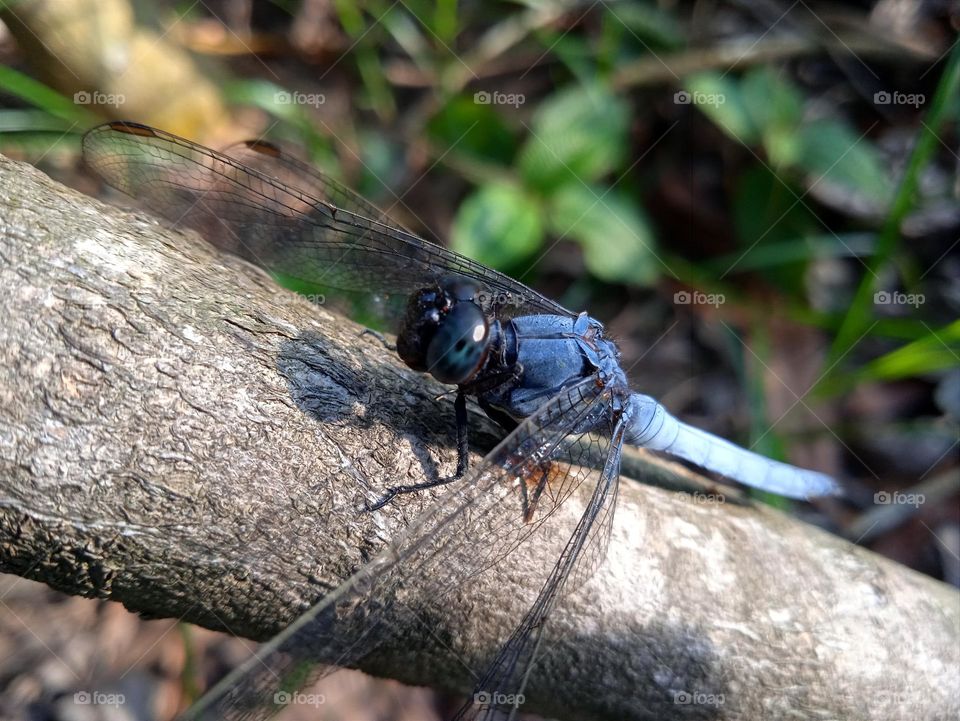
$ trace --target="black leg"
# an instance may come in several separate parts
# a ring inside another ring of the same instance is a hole
[[[508,433],[513,431],[519,424],[518,422],[506,413],[497,409],[481,399],[478,403],[487,416],[504,429]]]
[[[457,394],[454,405],[455,409],[455,417],[457,428],[457,464],[454,476],[449,480],[457,480],[463,477],[467,470],[469,461],[468,432],[468,423],[465,392],[458,387]]]
[[[380,341],[386,349],[392,352],[396,351],[396,345],[392,344],[388,341],[386,339],[382,333],[369,329],[365,329],[361,331],[360,336],[369,335]]]
[[[472,382],[467,386],[466,391],[470,394],[476,396],[481,396],[504,384],[514,384],[522,377],[524,370],[522,364],[516,362],[514,365],[504,370],[499,371],[486,376],[481,380]]]
[[[547,485],[551,468],[551,461],[547,461],[536,464],[531,468],[524,469],[520,482],[523,517],[525,523],[530,523],[533,519],[539,500],[543,493]],[[527,484],[529,476],[533,475],[532,469],[535,469],[539,472],[539,477],[537,483],[533,486],[532,493],[528,492]]]
[[[461,479],[465,474],[468,468],[469,458],[468,433],[468,424],[465,393],[458,387],[455,403],[455,410],[457,430],[457,452],[458,456],[456,469],[454,475],[418,484],[390,488],[375,504],[366,506],[368,511],[374,511],[383,507],[398,495],[415,492],[444,485]]]

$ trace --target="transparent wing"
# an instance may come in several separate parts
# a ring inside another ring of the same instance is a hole
[[[112,122],[91,129],[83,138],[84,160],[113,187],[138,199],[144,206],[175,224],[193,228],[216,245],[236,253],[270,271],[303,283],[369,293],[406,295],[446,278],[457,277],[474,281],[498,309],[508,314],[546,313],[572,315],[569,311],[528,287],[477,262],[422,239],[390,223],[380,211],[316,171],[289,184],[225,155],[148,126],[126,122]],[[277,167],[284,167],[283,179],[295,180],[299,161],[286,157],[273,145],[250,142],[246,150],[263,162],[269,155]]]
[[[606,554],[618,492],[620,460],[625,428],[623,421],[618,419],[606,451],[606,459],[590,499],[573,533],[531,608],[477,685],[472,701],[468,701],[455,716],[456,721],[479,720],[492,721],[508,710],[519,709],[529,673],[539,653],[543,632],[550,614],[565,593],[574,590],[589,578]]]
[[[513,554],[521,545],[532,543],[537,552],[563,554],[559,563],[523,568],[523,577],[536,576],[544,581],[502,590],[525,609],[532,608],[513,633],[487,673],[478,677],[485,692],[508,694],[521,687],[545,621],[563,591],[583,582],[601,562],[609,530],[620,453],[608,453],[605,472],[585,466],[616,446],[623,432],[618,429],[615,444],[582,439],[575,434],[603,423],[610,414],[611,391],[589,379],[559,394],[516,428],[490,454],[381,553],[259,651],[247,663],[224,680],[186,714],[186,719],[228,721],[266,719],[282,707],[287,695],[328,672],[330,666],[355,666],[382,647],[393,648],[405,642],[402,632],[418,622],[431,629],[430,620],[451,596],[470,599],[472,585],[486,570],[520,562]],[[583,513],[573,513],[562,505],[585,481],[597,484]],[[464,708],[459,718],[490,718],[491,708]]]
[[[393,226],[409,234],[408,230],[391,219],[387,213],[346,186],[302,161],[270,142],[261,140],[248,140],[230,146],[222,150],[224,154],[235,159],[243,165],[273,178],[284,185],[297,188],[306,194],[364,218],[374,220],[386,226]]]

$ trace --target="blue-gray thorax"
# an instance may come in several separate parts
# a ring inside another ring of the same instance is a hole
[[[587,377],[598,375],[604,385],[627,386],[626,376],[619,365],[619,352],[613,342],[603,338],[603,325],[583,312],[575,318],[547,314],[516,317],[504,322],[494,321],[491,326],[491,345],[483,376],[519,367],[523,369],[515,381],[478,394],[480,399],[518,420],[525,418],[534,412],[546,401],[564,389]]]

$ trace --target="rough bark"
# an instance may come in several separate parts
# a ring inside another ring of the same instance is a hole
[[[141,613],[184,620],[262,640],[273,635],[360,565],[421,510],[432,494],[403,498],[376,515],[355,510],[386,486],[423,480],[453,461],[453,403],[435,398],[444,389],[410,371],[356,325],[277,286],[260,272],[198,241],[63,188],[32,168],[0,158],[0,358],[0,567],[75,594],[111,599]],[[569,597],[546,635],[547,654],[528,690],[526,710],[577,719],[824,719],[956,718],[960,708],[960,606],[956,590],[768,508],[623,481],[607,560],[582,590]],[[511,572],[484,575],[467,594],[454,594],[432,621],[431,634],[411,626],[408,648],[390,647],[369,670],[417,684],[468,690],[484,659],[523,614],[514,585],[531,584],[554,549],[528,542],[511,560]],[[686,477],[670,465],[639,455],[632,470],[667,485]],[[474,440],[481,449],[496,441],[491,426],[473,413]]]

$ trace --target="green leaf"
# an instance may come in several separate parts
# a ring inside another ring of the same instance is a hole
[[[834,120],[819,120],[801,127],[797,135],[798,147],[796,161],[798,166],[814,176],[814,182],[833,183],[853,191],[874,202],[886,204],[892,195],[892,183],[876,150],[869,140],[856,134],[847,124]]]
[[[525,193],[522,188],[510,183],[497,182],[482,186],[461,204],[454,220],[451,236],[451,245],[456,251],[494,267],[509,267],[532,255],[539,247],[543,238],[543,228],[540,211],[536,201]]]
[[[0,66],[0,91],[17,98],[58,118],[82,125],[89,125],[96,121],[99,116],[80,103],[83,95],[90,95],[83,91],[77,92],[71,100],[44,84],[9,67]]]
[[[797,202],[797,198],[802,196],[802,191],[794,189],[771,173],[767,168],[758,165],[747,170],[739,180],[736,190],[733,211],[734,222],[741,250],[736,259],[722,271],[722,277],[732,272],[742,272],[746,266],[755,263],[754,257],[769,247],[784,243],[791,243],[799,247],[804,247],[803,239],[819,229],[816,219],[804,204]],[[794,294],[801,294],[803,290],[803,262],[801,258],[798,262],[769,268],[766,273],[769,279]]]
[[[748,251],[740,250],[703,262],[702,266],[721,277],[731,273],[773,269],[797,263],[804,263],[814,259],[837,258],[861,258],[870,256],[876,245],[876,235],[871,232],[809,234],[803,239],[793,237],[783,240],[760,243]]]
[[[577,184],[565,186],[550,199],[549,221],[552,232],[562,237],[572,237],[582,246],[587,267],[597,277],[610,282],[622,282],[643,286],[652,284],[658,277],[661,266],[656,258],[654,238],[649,222],[640,207],[628,197],[615,191]]]
[[[789,127],[797,127],[802,119],[803,99],[790,80],[780,76],[770,67],[763,66],[747,72],[742,79],[740,85],[743,102],[755,126],[763,130],[774,126]]]
[[[905,217],[915,206],[920,175],[942,142],[939,132],[956,116],[951,114],[952,105],[956,103],[960,86],[960,45],[955,44],[937,85],[934,97],[927,111],[898,188],[891,202],[889,212],[879,234],[876,251],[869,264],[831,348],[826,365],[830,369],[836,368],[841,360],[863,337],[872,317],[872,296],[879,273],[895,254],[900,244],[899,229]],[[829,370],[814,390],[819,394],[832,380]]]
[[[858,374],[861,378],[889,380],[918,376],[937,371],[960,366],[960,320],[936,331],[931,330],[929,335],[899,348],[871,362]]]
[[[800,150],[796,137],[796,129],[802,121],[803,98],[790,81],[779,76],[769,67],[760,67],[749,72],[743,77],[740,87],[744,104],[754,125],[759,131],[768,156],[774,166],[789,165],[795,162]]]
[[[397,205],[397,199],[390,191],[397,183],[401,182],[404,169],[404,161],[403,156],[405,149],[402,145],[393,141],[385,134],[362,129],[357,132],[362,160],[361,175],[357,182],[357,191],[363,196],[371,200],[375,200],[386,209]]]
[[[442,148],[454,148],[458,152],[474,156],[488,162],[499,162],[505,165],[511,163],[516,147],[516,141],[498,111],[498,106],[477,101],[490,97],[489,93],[483,96],[482,91],[471,97],[458,97],[451,100],[431,119],[427,127],[430,137]],[[507,112],[514,108],[507,106]]]
[[[621,26],[629,30],[629,34],[645,52],[649,52],[648,46],[652,44],[655,49],[680,49],[684,43],[684,32],[672,14],[652,4],[632,3],[617,4],[616,9],[604,4],[604,23],[616,26]]]
[[[739,85],[731,78],[716,72],[703,72],[688,76],[683,83],[685,88],[674,95],[674,102],[682,104],[693,104],[729,135],[744,144],[750,145],[758,139],[759,132],[750,115]]]
[[[554,95],[542,103],[532,121],[530,137],[521,151],[519,164],[522,175],[532,187],[550,191],[568,183],[593,181],[609,173],[620,163],[626,152],[629,109],[623,100],[600,88],[578,86]]]
[[[322,93],[301,93],[287,89],[271,81],[258,79],[241,79],[227,82],[223,88],[226,98],[231,102],[239,104],[250,104],[299,127],[313,122],[309,109],[318,107],[326,102],[326,96]],[[292,102],[296,92],[298,102]]]

